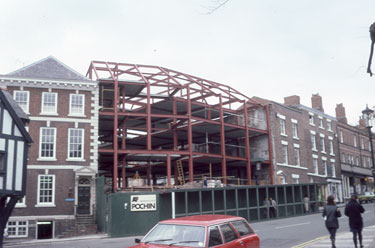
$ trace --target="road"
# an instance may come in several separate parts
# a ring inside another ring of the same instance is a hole
[[[290,218],[279,219],[260,222],[250,224],[260,237],[261,241],[261,248],[267,248],[275,247],[282,248],[288,248],[299,245],[308,241],[324,236],[328,235],[321,213],[313,214]],[[69,241],[61,241],[37,243],[18,244],[16,243],[6,243],[4,247],[18,247],[51,248],[63,248],[67,247],[72,248],[125,248],[134,245],[134,237],[128,237],[124,238],[108,238],[81,240]],[[363,204],[366,211],[363,215],[364,223],[365,227],[375,225],[374,204]],[[349,231],[348,223],[348,219],[343,213],[343,217],[340,218],[340,227],[337,233]],[[344,213],[344,208],[341,208],[341,212]]]

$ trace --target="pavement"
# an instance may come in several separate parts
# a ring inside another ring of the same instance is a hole
[[[329,237],[329,235],[327,235],[304,243],[293,247],[294,248],[320,248],[331,247],[331,241]],[[336,247],[339,248],[353,248],[354,246],[353,240],[352,237],[353,237],[351,232],[338,232],[336,235]],[[362,232],[363,239],[363,246],[366,248],[375,248],[375,226],[368,226],[370,227],[365,227]],[[358,243],[358,248],[359,246],[359,241]]]

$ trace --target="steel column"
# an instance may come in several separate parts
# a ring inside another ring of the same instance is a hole
[[[167,181],[168,187],[171,187],[171,157],[169,153],[167,156]]]
[[[121,188],[124,188],[122,189],[126,188],[126,160],[125,156],[123,156],[122,161],[122,183]]]
[[[270,170],[270,184],[274,184],[273,175],[273,162],[272,155],[273,157],[272,150],[271,135],[270,124],[269,113],[270,113],[269,109],[269,105],[267,105],[266,108],[266,118],[267,122],[268,140],[268,148],[269,152]]]
[[[222,165],[222,170],[223,184],[227,184],[226,158],[225,141],[225,137],[224,120],[224,116],[222,104],[222,96],[220,95],[219,97],[220,101],[219,105],[220,111],[220,133],[221,147]]]
[[[113,180],[112,184],[113,188],[112,189],[114,193],[117,189],[118,171],[118,137],[117,139],[118,133],[118,87],[118,83],[117,76],[114,81],[114,101],[113,105],[114,109],[114,114],[113,133],[113,147],[114,151],[113,158]]]
[[[251,185],[251,163],[250,152],[249,135],[248,124],[248,120],[247,105],[245,100],[244,102],[244,108],[243,106],[244,112],[244,116],[245,134],[245,139],[246,153],[247,165],[246,169],[247,173],[247,185]]]
[[[192,145],[193,147],[192,131],[192,127],[191,104],[190,93],[190,89],[189,84],[186,89],[187,91],[187,106],[188,124],[188,140],[189,158],[189,167],[188,165],[189,171],[189,182],[193,182],[194,181],[193,162],[193,150]]]

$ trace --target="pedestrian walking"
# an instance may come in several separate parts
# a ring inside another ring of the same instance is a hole
[[[332,244],[332,248],[336,248],[335,243],[335,238],[338,227],[339,229],[339,225],[338,218],[342,216],[341,215],[340,209],[336,206],[335,199],[333,195],[331,195],[327,197],[327,203],[324,207],[322,216],[325,220],[325,223],[326,227],[330,234],[331,244]]]
[[[307,194],[305,194],[303,199],[304,205],[304,213],[308,213],[309,211],[309,198]]]
[[[357,248],[357,235],[359,240],[360,248],[363,248],[362,237],[363,222],[361,214],[365,211],[363,207],[359,202],[358,204],[358,199],[357,195],[353,194],[348,204],[346,205],[345,210],[345,215],[349,217],[349,224],[350,230],[353,234],[353,240],[355,247],[356,248]]]
[[[272,199],[272,197],[269,198],[270,206],[270,218],[274,218],[276,217],[276,213],[277,205],[276,201]]]
[[[264,209],[263,212],[264,218],[268,218],[269,217],[268,214],[269,209],[270,205],[270,204],[269,200],[265,197],[264,198],[263,205]]]

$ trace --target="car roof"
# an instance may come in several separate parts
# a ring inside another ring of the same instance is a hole
[[[204,226],[208,226],[217,224],[230,221],[243,220],[245,220],[241,217],[225,215],[196,215],[194,216],[190,216],[173,219],[172,219],[161,221],[158,223],[165,224],[180,224],[191,225]]]

